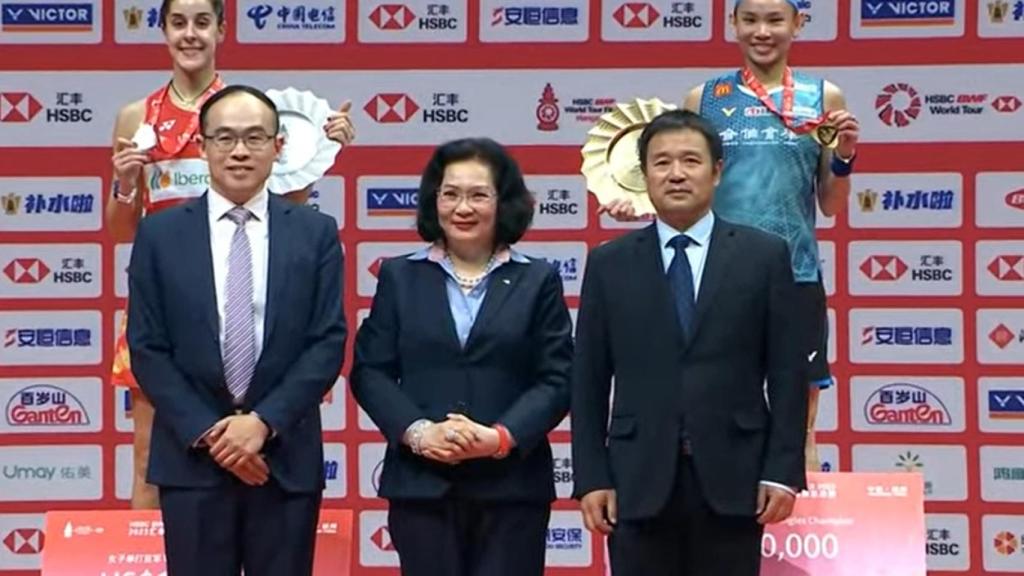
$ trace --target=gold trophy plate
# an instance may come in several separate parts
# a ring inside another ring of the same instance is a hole
[[[631,101],[617,103],[612,111],[605,113],[588,133],[582,152],[583,161],[581,171],[585,177],[588,188],[603,206],[617,199],[628,199],[634,207],[636,216],[655,214],[655,209],[649,198],[639,160],[637,145],[642,131],[653,118],[666,111],[678,108],[657,98],[645,99],[638,98]]]

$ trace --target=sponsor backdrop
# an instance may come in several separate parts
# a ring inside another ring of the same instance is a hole
[[[832,331],[829,352],[840,385],[824,394],[819,424],[825,470],[915,471],[925,475],[928,565],[937,574],[1024,573],[1024,435],[1024,143],[1024,55],[1024,2],[1017,0],[800,0],[809,22],[794,50],[796,64],[839,84],[862,124],[862,144],[848,209],[818,223]],[[228,36],[218,55],[227,81],[312,90],[337,105],[351,98],[359,139],[316,187],[310,204],[335,217],[346,252],[346,307],[353,329],[370,306],[381,259],[419,247],[413,226],[417,176],[433,145],[456,136],[490,135],[513,148],[538,199],[535,226],[520,249],[557,265],[575,313],[588,248],[636,226],[599,217],[578,171],[585,130],[618,99],[652,95],[677,103],[689,87],[736,64],[740,58],[726,19],[732,1],[604,0],[228,0]],[[166,52],[157,23],[158,0],[0,0],[0,409],[0,574],[35,574],[44,542],[42,514],[48,509],[125,508],[130,489],[131,423],[126,393],[106,385],[114,338],[124,301],[130,245],[114,244],[103,231],[102,214],[110,186],[110,135],[118,105],[143,96],[168,80]],[[381,437],[349,396],[343,376],[324,406],[328,506],[355,509],[353,571],[364,576],[396,574],[397,557],[385,527],[386,503],[374,497],[382,452]],[[568,421],[552,434],[559,497],[547,537],[551,575],[601,575],[605,558],[603,542],[586,531],[570,493],[572,466]],[[780,133],[728,133],[722,137],[772,141]],[[150,184],[155,190],[193,174],[162,174]]]

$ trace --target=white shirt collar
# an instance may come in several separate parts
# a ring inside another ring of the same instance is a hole
[[[229,212],[236,207],[236,204],[226,198],[212,187],[209,187],[208,201],[209,213],[212,221],[216,222],[222,218]],[[269,203],[269,193],[266,187],[265,187],[242,206],[249,210],[256,219],[262,222],[267,222]]]
[[[692,225],[689,229],[680,231],[671,226],[660,218],[656,218],[656,226],[659,239],[659,246],[665,248],[671,239],[681,234],[685,234],[691,238],[697,245],[706,248],[709,244],[710,239],[715,220],[713,211],[709,210],[704,216]]]

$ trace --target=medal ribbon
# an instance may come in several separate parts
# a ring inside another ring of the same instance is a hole
[[[797,134],[808,134],[827,121],[827,113],[814,120],[807,120],[797,125],[793,113],[794,101],[794,83],[791,68],[786,67],[783,74],[782,85],[783,93],[781,112],[763,85],[748,67],[744,67],[741,72],[742,79],[747,87],[756,95],[759,100],[767,109],[778,117],[788,129]]]

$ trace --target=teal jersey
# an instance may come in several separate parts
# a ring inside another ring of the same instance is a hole
[[[819,261],[815,232],[816,207],[815,203],[821,147],[808,135],[795,134],[746,87],[738,71],[709,81],[705,84],[700,104],[700,114],[710,121],[721,137],[724,147],[724,169],[721,182],[716,191],[713,208],[723,219],[757,228],[784,238],[790,249],[794,277],[799,282],[816,282],[819,278]],[[798,123],[819,118],[823,113],[823,81],[794,71],[794,113]],[[782,110],[782,89],[769,92],[778,110]]]

